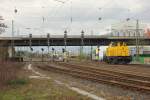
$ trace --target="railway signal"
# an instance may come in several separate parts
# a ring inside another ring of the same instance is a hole
[[[65,51],[64,47],[63,49],[62,47],[62,53],[66,52]]]
[[[83,50],[84,40],[84,31],[80,32],[82,33],[81,36],[81,48],[83,54]]]
[[[43,52],[44,52],[44,48],[41,48],[42,54],[42,63],[44,61],[44,57]]]
[[[54,61],[54,54],[55,50],[56,49],[52,48],[52,61]]]
[[[31,59],[30,61],[32,62],[32,51],[33,51],[32,44],[32,34],[29,34],[29,47],[31,51],[30,59]]]
[[[65,33],[64,36],[64,43],[65,49],[66,51],[67,41],[67,30],[65,30],[64,33]]]
[[[32,63],[32,55],[33,49],[34,48],[30,47],[31,54],[30,55],[30,63]]]
[[[41,49],[42,53],[44,50],[42,47]]]
[[[31,49],[32,46],[32,34],[29,34],[29,45]]]
[[[30,48],[31,51],[33,51],[33,48]]]
[[[54,51],[54,48],[52,48],[52,51]]]
[[[82,29],[81,34],[81,46],[85,45],[84,44],[84,31]]]

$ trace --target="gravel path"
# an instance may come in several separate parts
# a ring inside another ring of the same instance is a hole
[[[79,88],[68,85],[70,84],[64,83],[59,80],[54,79],[55,82],[56,82],[56,84],[64,86],[73,91],[77,92],[77,93],[88,97],[94,100],[106,100],[104,98],[97,96],[94,94],[88,92]],[[42,74],[42,72],[34,69],[32,66],[32,64],[29,64],[27,67],[27,69],[31,71],[38,76],[29,76],[29,78],[34,78],[38,79],[43,78],[48,79],[52,79],[54,78],[52,78],[49,76],[45,74]]]
[[[85,80],[84,80],[77,78],[72,77],[65,74],[61,74],[47,71],[44,71],[37,68],[37,70],[39,70],[41,72],[45,73],[53,78],[53,79],[60,80],[61,82],[69,84],[71,86],[75,87],[88,91],[90,93],[97,94],[95,95],[102,97],[107,99],[105,100],[150,100],[150,94],[146,94],[135,91],[125,90],[121,88],[115,87],[108,85],[101,84]],[[43,65],[44,67],[44,64]]]

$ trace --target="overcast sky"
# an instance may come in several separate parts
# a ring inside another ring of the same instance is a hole
[[[1,17],[2,15],[5,20],[4,22],[8,25],[9,28],[7,30],[3,35],[11,35],[11,23],[12,19],[16,22],[14,23],[15,27],[15,34],[23,35],[31,33],[35,35],[43,35],[47,33],[54,34],[63,34],[64,30],[68,30],[68,34],[81,34],[81,30],[85,30],[85,34],[91,34],[91,30],[92,31],[96,34],[103,34],[104,31],[112,24],[124,21],[128,17],[135,20],[139,18],[140,22],[149,23],[150,21],[150,8],[149,3],[150,5],[150,0],[0,0],[0,15]],[[18,11],[17,13],[13,13],[16,8]],[[102,18],[102,21],[97,19]]]

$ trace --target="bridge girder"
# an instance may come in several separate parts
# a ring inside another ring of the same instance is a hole
[[[125,42],[129,45],[131,46],[136,44],[136,38],[134,37],[114,37],[102,36],[96,35],[98,36],[84,36],[84,38],[82,41],[82,37],[80,36],[74,36],[70,37],[68,35],[66,40],[64,37],[65,36],[55,36],[47,38],[48,37],[36,37],[28,38],[30,37],[21,38],[17,37],[19,38],[2,38],[1,37],[0,42],[8,41],[8,44],[4,46],[11,46],[12,40],[14,40],[14,46],[29,46],[31,41],[33,46],[49,46],[47,45],[52,46],[65,46],[66,43],[66,46],[81,46],[83,41],[84,42],[84,46],[107,46],[111,43],[109,42]],[[139,45],[150,45],[150,38],[140,37],[139,39],[140,43]],[[48,42],[48,38],[49,40],[49,45]],[[30,38],[31,40],[30,42]]]
[[[107,46],[112,42],[126,42],[127,44],[128,45],[133,46],[131,45],[136,45],[136,40],[134,39],[84,39],[84,46]],[[62,39],[50,39],[49,42],[49,46],[64,46],[65,44],[64,45],[64,40]],[[32,46],[48,46],[47,39],[36,40],[35,38],[35,40],[31,40],[32,44]],[[83,42],[79,39],[67,39],[66,47],[67,46],[81,46],[81,42]],[[14,46],[29,46],[30,44],[29,40],[28,39],[26,40],[14,40]],[[140,39],[140,44],[138,45],[150,45],[150,39]],[[4,46],[11,46],[11,41],[10,39],[7,45]],[[3,41],[5,40],[1,41],[0,42],[5,42]]]

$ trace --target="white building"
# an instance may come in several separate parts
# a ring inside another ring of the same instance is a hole
[[[109,30],[111,30],[110,35],[113,36],[136,36],[137,22],[138,21],[121,21],[123,22],[116,23],[111,25],[111,29]],[[146,24],[139,22],[138,28],[139,32],[139,36],[145,36],[145,32],[144,32],[147,25],[148,24]]]

